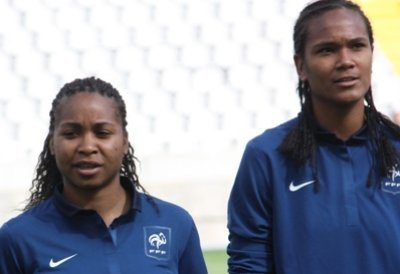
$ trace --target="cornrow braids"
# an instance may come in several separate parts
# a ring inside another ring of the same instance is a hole
[[[297,90],[299,95],[301,108],[297,123],[284,139],[279,147],[280,151],[299,166],[303,166],[308,162],[310,163],[315,181],[314,189],[317,193],[320,189],[320,182],[318,174],[318,170],[316,132],[316,122],[313,114],[309,82],[299,80]],[[389,175],[391,168],[399,163],[399,154],[394,147],[388,138],[388,134],[394,134],[395,137],[400,137],[400,128],[387,117],[376,110],[373,99],[371,87],[365,95],[366,109],[365,111],[368,134],[372,137],[372,141],[371,145],[374,153],[373,166],[368,175],[367,186],[372,186],[373,179],[377,176],[385,176]],[[300,14],[295,24],[293,38],[295,55],[304,58],[305,48],[308,26],[311,19],[321,15],[328,11],[341,8],[349,9],[359,14],[362,18],[365,24],[371,48],[373,48],[374,40],[372,27],[370,21],[358,5],[351,1],[343,0],[318,0],[306,6]],[[389,132],[383,129],[384,127],[388,128]],[[374,173],[378,170],[378,174]]]
[[[294,161],[297,166],[300,167],[304,166],[307,162],[311,163],[313,177],[315,181],[314,186],[314,190],[318,192],[320,188],[320,185],[318,173],[317,156],[317,144],[315,132],[316,130],[316,123],[313,115],[311,97],[309,89],[310,89],[308,82],[299,80],[298,88],[301,102],[301,111],[299,115],[298,122],[288,134],[280,145],[279,150],[289,158]]]
[[[38,204],[52,196],[55,190],[57,184],[61,183],[62,176],[56,164],[55,158],[50,152],[49,144],[55,127],[55,114],[63,98],[72,96],[78,93],[85,92],[93,92],[113,99],[116,103],[118,107],[118,111],[123,129],[126,133],[127,120],[126,119],[126,108],[125,103],[119,92],[110,84],[98,78],[90,77],[89,78],[77,79],[63,86],[58,93],[52,103],[52,108],[50,112],[50,119],[49,132],[44,142],[42,151],[39,155],[34,179],[32,181],[32,185],[30,189],[30,196],[24,209],[26,210]],[[128,152],[124,155],[120,172],[120,176],[128,178],[133,184],[135,188],[147,193],[143,186],[139,182],[138,176],[136,170],[136,161],[138,160],[134,155],[134,150],[129,142]]]
[[[365,101],[367,102],[366,115],[367,124],[369,132],[372,137],[372,146],[376,154],[376,159],[368,177],[367,185],[372,186],[372,179],[374,176],[374,170],[378,169],[379,173],[377,175],[383,176],[388,175],[393,167],[399,164],[399,152],[394,147],[388,137],[388,133],[384,129],[385,127],[389,129],[390,133],[397,137],[400,137],[400,127],[393,122],[387,117],[376,110],[373,100],[371,87],[366,94]]]
[[[307,38],[307,33],[309,22],[312,19],[323,14],[324,13],[331,10],[343,8],[351,10],[359,14],[362,18],[365,24],[370,43],[372,47],[374,44],[374,39],[372,27],[370,22],[368,18],[362,10],[359,5],[351,1],[345,0],[319,0],[311,3],[302,10],[295,24],[293,33],[294,49],[295,54],[304,57],[305,45]]]

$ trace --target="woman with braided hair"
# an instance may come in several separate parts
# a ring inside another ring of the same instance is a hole
[[[0,272],[5,274],[62,273],[86,274],[91,273],[101,274],[148,273],[190,273],[203,274],[207,273],[197,230],[192,218],[183,208],[150,196],[140,184],[136,172],[134,150],[128,139],[125,103],[117,90],[108,83],[98,78],[77,79],[65,85],[56,96],[51,108],[49,132],[40,155],[30,197],[23,213],[5,223],[0,230]]]
[[[371,87],[372,60],[374,39],[370,22],[358,5],[353,2],[344,0],[318,0],[309,4],[301,11],[294,28],[294,60],[299,79],[298,87],[301,109],[298,117],[265,132],[249,141],[242,157],[228,203],[228,226],[229,232],[228,259],[229,273],[327,274],[356,274],[399,273],[400,235],[400,171],[399,161],[400,128],[377,111],[374,105]]]

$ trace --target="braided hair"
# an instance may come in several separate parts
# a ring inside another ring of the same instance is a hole
[[[25,207],[25,210],[29,209],[47,199],[53,195],[57,184],[61,183],[62,176],[56,164],[55,157],[51,154],[49,146],[50,140],[54,131],[55,125],[55,113],[63,98],[72,96],[81,92],[88,92],[97,93],[106,97],[112,98],[117,104],[123,130],[126,132],[127,121],[126,118],[126,108],[125,103],[119,92],[110,84],[98,78],[90,77],[89,78],[77,79],[64,85],[58,93],[52,103],[52,108],[50,112],[50,118],[49,133],[44,142],[43,149],[39,156],[34,179],[32,181],[32,185],[30,189],[30,196]],[[134,150],[129,142],[128,152],[124,155],[120,172],[120,176],[128,178],[133,184],[135,188],[141,190],[146,193],[145,189],[139,182],[135,162],[137,159],[134,155]]]
[[[299,79],[297,88],[300,100],[301,107],[298,122],[288,134],[280,145],[279,150],[298,165],[303,166],[309,161],[315,182],[314,187],[317,193],[320,189],[320,184],[318,175],[317,154],[316,129],[316,122],[313,114],[311,97],[310,92],[310,86],[307,80],[303,81]],[[399,163],[399,155],[388,138],[388,133],[382,129],[386,126],[391,133],[400,138],[400,128],[388,118],[376,110],[373,100],[371,86],[365,96],[365,114],[368,133],[372,138],[371,146],[375,155],[373,161],[373,166],[368,175],[367,186],[371,186],[374,177],[388,175],[392,167]],[[305,46],[307,39],[307,33],[310,20],[328,11],[343,8],[348,9],[357,13],[361,16],[365,24],[371,48],[373,48],[374,40],[372,28],[370,21],[358,5],[351,1],[343,0],[318,0],[306,6],[300,14],[295,24],[293,38],[295,55],[304,58],[305,52]],[[376,170],[380,173],[375,174]]]

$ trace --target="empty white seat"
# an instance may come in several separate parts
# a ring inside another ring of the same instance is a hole
[[[228,1],[221,1],[219,4],[218,15],[217,15],[220,20],[227,23],[239,23],[244,20],[248,17],[250,16],[249,11],[249,6],[250,2],[249,1],[237,0],[232,0]]]
[[[239,22],[236,22],[232,24],[232,38],[235,42],[239,43],[248,44],[250,45],[258,41],[262,35],[262,31],[263,31],[262,27],[263,25],[259,22],[254,20],[249,17]]]
[[[24,152],[25,156],[31,159],[37,159],[40,153],[43,148],[44,142],[47,136],[48,132],[48,126],[49,120],[43,120],[35,118],[36,119],[31,119],[27,117],[25,122],[19,124],[17,130],[18,128],[17,135],[17,140],[21,148]],[[34,166],[32,166],[33,171]]]
[[[268,39],[279,42],[282,41],[291,41],[291,36],[293,32],[294,22],[285,17],[284,17],[279,14],[274,14],[276,15],[271,15],[265,25],[266,29],[266,35]],[[291,45],[294,42],[290,42]]]
[[[230,39],[230,25],[217,20],[210,20],[203,23],[199,26],[199,40],[206,45],[209,45],[216,46],[220,44],[224,44],[226,41]]]
[[[183,5],[179,4],[178,2],[172,1],[159,1],[153,6],[154,10],[154,21],[158,24],[165,26],[173,26],[171,27],[177,26],[180,24],[182,24],[182,20],[184,15],[184,9]]]
[[[233,66],[239,64],[243,61],[243,52],[244,50],[242,45],[234,43],[233,41],[224,41],[226,42],[216,45],[213,49],[213,57],[212,61],[216,64],[220,66],[225,68]]]
[[[232,86],[234,88],[245,90],[247,89],[250,83],[254,83],[259,82],[259,76],[260,72],[258,68],[255,66],[251,65],[247,65],[241,64],[242,65],[238,65],[230,67],[228,71],[228,80],[229,82]]]
[[[104,69],[109,70],[109,69],[112,65],[112,60],[111,51],[101,48],[95,48],[93,49],[88,49],[83,53],[82,58],[82,64],[81,62],[82,69],[93,74],[94,73],[102,71]]]
[[[191,24],[196,25],[201,25],[206,24],[211,21],[214,22],[216,17],[216,8],[215,4],[210,1],[189,1],[185,3],[186,9],[184,16],[187,21]]]
[[[256,113],[263,110],[265,108],[269,107],[272,103],[271,97],[273,96],[272,92],[276,92],[266,88],[259,83],[249,83],[248,87],[241,90],[240,95],[240,108],[249,112]]]
[[[218,114],[217,114],[205,109],[200,110],[191,112],[189,117],[188,118],[188,130],[194,138],[201,138],[206,135],[214,135],[210,133],[212,132],[215,133],[218,129],[219,127]]]
[[[145,28],[152,23],[153,9],[147,2],[135,1],[117,0],[125,3],[115,3],[113,0],[113,3],[119,5],[121,9],[121,13],[119,19],[124,26],[129,28],[130,27],[140,27]]]
[[[91,1],[93,0],[84,0],[82,1],[78,1],[78,4],[83,5],[87,5],[89,9],[88,8],[89,13],[88,20],[91,27],[101,29],[109,27],[111,25],[115,26],[118,19],[118,9],[106,2],[102,2],[101,0]]]
[[[8,25],[8,26],[12,31],[9,32],[7,31],[3,40],[2,50],[9,54],[12,54],[18,57],[18,55],[33,52],[33,39],[29,32],[19,27],[21,26]]]
[[[55,17],[56,18],[55,22],[56,26],[60,28],[61,30],[65,30],[70,32],[79,31],[79,29],[87,25],[86,13],[85,9],[81,8],[81,6],[74,5],[70,5],[68,6],[67,6],[57,10]],[[80,41],[83,43],[84,40]]]
[[[148,54],[148,59],[147,61],[149,66],[154,69],[159,70],[163,70],[176,65],[178,60],[178,52],[176,48],[163,44],[165,45],[156,45],[150,48]]]
[[[211,61],[211,54],[210,50],[211,49],[206,46],[200,44],[194,43],[196,44],[188,45],[182,49],[181,56],[181,61],[183,65],[190,69],[195,68],[197,68],[209,65]]]
[[[96,8],[97,7],[102,6],[107,4],[106,2],[108,1],[104,0],[98,0],[94,1],[90,0],[80,0],[80,1],[75,4],[79,4],[75,6],[80,9],[84,9],[86,8],[90,10],[92,10]],[[109,5],[107,5],[111,8],[113,6]]]
[[[55,1],[51,0],[42,0],[43,4],[43,5],[52,10],[54,10],[56,11],[64,9],[70,7],[70,6],[75,4],[76,3],[69,1],[71,0],[59,0]]]
[[[30,52],[19,53],[15,59],[15,71],[19,74],[28,78],[32,71],[44,71],[45,69],[45,59],[42,53],[38,51],[36,51],[32,49]]]
[[[50,74],[44,71],[32,71],[27,79],[25,89],[26,94],[30,97],[36,100],[36,99],[40,101],[46,98],[54,98],[60,87],[57,79]]]
[[[82,70],[80,67],[80,56],[75,53],[74,51],[70,50],[64,51],[58,51],[53,53],[49,55],[49,59],[47,61],[47,67],[50,73],[54,75],[54,74],[61,77],[62,82],[64,78],[68,81],[73,78],[78,76],[82,76]]]
[[[224,86],[218,86],[211,90],[206,93],[206,108],[211,111],[218,113],[233,113],[237,110],[239,103],[239,94],[232,88]]]
[[[275,16],[276,14],[280,14],[281,8],[281,2],[283,1],[252,1],[250,7],[251,18],[262,22],[268,21],[269,16]],[[295,1],[290,1],[291,4]],[[277,28],[280,26],[276,26]]]
[[[143,67],[133,69],[129,71],[127,82],[127,89],[131,91],[132,92],[142,93],[148,91],[153,91],[158,90],[160,89],[159,82],[159,77],[158,73],[144,66],[141,66]]]
[[[163,89],[179,93],[184,93],[188,91],[191,87],[191,72],[188,70],[182,67],[178,66],[172,66],[162,72],[161,77],[161,85]]]
[[[78,51],[82,51],[86,50],[90,51],[97,46],[98,46],[98,40],[100,36],[100,35],[99,31],[95,28],[85,24],[80,25],[82,26],[77,27],[70,31],[67,37],[68,45],[69,46],[73,49]]]
[[[45,8],[47,6],[35,4],[37,5],[33,5],[26,10],[25,9],[24,16],[24,26],[29,30],[31,30],[37,33],[44,32],[48,27],[53,25],[55,20],[54,12],[50,9]]]
[[[150,47],[154,45],[160,44],[162,43],[163,35],[163,31],[162,27],[157,25],[152,22],[150,22],[146,25],[139,25],[134,27],[132,32],[133,38],[133,43],[138,46],[146,47]]]
[[[227,84],[226,73],[222,68],[214,66],[208,66],[202,67],[194,70],[192,80],[192,86],[194,90],[206,92],[215,89],[215,87],[219,87]]]
[[[67,37],[67,33],[58,28],[53,24],[47,26],[36,34],[35,39],[35,44],[41,52],[42,51],[48,54],[52,54],[56,52],[65,52],[69,50],[67,44],[65,41]]]
[[[188,90],[186,91],[182,91],[178,93],[175,94],[173,98],[173,110],[183,115],[190,116],[194,113],[201,112],[199,111],[204,111],[206,107],[206,98],[203,92],[193,91]]]
[[[282,62],[275,62],[271,63],[267,62],[262,68],[260,77],[262,85],[269,89],[269,88],[280,91],[286,83],[293,84],[293,85],[297,84],[297,75],[294,69],[294,65],[290,65]]]
[[[165,35],[166,43],[173,46],[182,47],[186,47],[192,45],[196,43],[197,35],[197,28],[192,25],[187,23],[187,22],[181,21],[183,22],[180,22],[175,25],[171,25],[171,24],[165,27]]]
[[[100,42],[99,40],[100,45],[105,46],[106,48],[118,51],[122,48],[126,47],[131,45],[132,39],[131,41],[132,35],[131,30],[128,28],[124,28],[123,26],[115,24],[108,25],[104,26],[103,27],[100,32]]]
[[[117,69],[126,72],[128,72],[132,70],[139,70],[143,67],[145,63],[145,58],[147,61],[147,52],[140,48],[132,46],[126,46],[121,48],[116,51],[114,59],[114,63]]]
[[[2,176],[6,176],[10,171],[8,167],[12,165],[16,165],[21,164],[20,162],[22,159],[23,161],[26,156],[18,141],[14,139],[6,139],[1,141],[0,144],[0,150],[3,156],[1,157],[0,158],[0,168]],[[33,166],[32,169],[33,171]]]
[[[42,3],[39,1],[40,2],[33,1],[29,1],[27,2],[23,0],[13,0],[12,3],[13,7],[21,11],[26,12],[34,11],[40,9],[44,8],[43,7]]]
[[[251,64],[262,66],[268,63],[274,63],[278,61],[277,58],[278,50],[277,43],[267,39],[261,38],[257,39],[259,40],[253,42],[246,45],[245,56],[245,60]]]
[[[10,122],[18,124],[27,122],[28,123],[37,116],[37,112],[38,102],[34,100],[30,99],[26,96],[18,96],[20,97],[15,97],[6,102],[5,109],[5,118]]]
[[[172,109],[173,102],[171,94],[165,91],[161,90],[156,91],[152,91],[146,90],[148,91],[143,92],[143,96],[141,102],[140,109],[141,113],[147,114],[156,117],[160,116],[166,115],[173,110]]]
[[[0,93],[0,100],[7,102],[8,101],[13,99],[14,98],[19,98],[23,93],[24,82],[22,77],[17,75],[15,72],[10,71],[0,70],[0,72],[2,76],[2,87],[3,89]]]

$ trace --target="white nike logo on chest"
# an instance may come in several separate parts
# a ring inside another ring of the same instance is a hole
[[[311,181],[307,181],[298,185],[294,185],[294,182],[292,181],[289,186],[289,190],[292,192],[295,192],[306,186],[307,186],[315,182],[315,180],[309,180]]]
[[[75,255],[72,255],[63,259],[56,261],[55,262],[52,257],[51,261],[50,259],[49,266],[52,268],[58,267],[60,265],[76,256],[78,254],[73,254]]]

